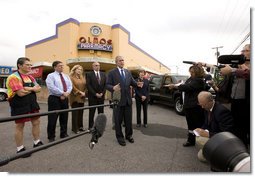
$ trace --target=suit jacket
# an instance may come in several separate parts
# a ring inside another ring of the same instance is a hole
[[[233,133],[233,119],[230,110],[227,109],[227,108],[220,104],[216,102],[212,110],[210,118],[210,122],[208,119],[208,111],[205,111],[205,122],[202,128],[205,129],[209,130],[209,136],[211,137],[217,133],[222,132],[228,131]]]
[[[146,96],[146,99],[150,98],[149,97],[149,83],[148,79],[143,79],[143,86],[142,88],[138,87],[135,87],[135,98],[137,98],[141,99],[142,96]],[[136,81],[139,81],[139,79],[136,79]]]
[[[87,83],[86,81],[88,92],[88,98],[90,101],[95,100],[104,100],[104,98],[106,90],[106,77],[105,73],[104,73],[100,71],[100,84],[99,84],[94,71],[87,73]],[[101,98],[97,98],[96,95],[96,93],[103,93],[103,96]]]
[[[121,97],[120,101],[118,105],[121,106],[130,105],[132,104],[131,91],[130,86],[136,87],[137,85],[136,81],[133,78],[130,72],[126,69],[124,69],[125,75],[125,81],[124,83],[119,72],[118,68],[114,68],[116,69],[112,69],[108,74],[106,85],[107,90],[108,90],[113,93],[113,87],[119,83],[120,83],[121,91]]]

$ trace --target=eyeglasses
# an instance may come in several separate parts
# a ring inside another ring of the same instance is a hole
[[[32,67],[32,64],[23,64],[30,67]]]
[[[101,66],[99,65],[93,65],[96,66]]]

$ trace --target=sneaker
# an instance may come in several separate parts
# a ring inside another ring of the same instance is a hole
[[[26,151],[26,148],[24,147],[18,151],[17,150],[17,154],[22,152]],[[31,156],[31,154],[25,154],[20,157],[22,158],[26,158]]]
[[[27,149],[24,147],[18,151],[16,152],[19,153],[25,151]]]
[[[37,142],[39,143],[33,145],[33,148],[43,145],[42,141]]]

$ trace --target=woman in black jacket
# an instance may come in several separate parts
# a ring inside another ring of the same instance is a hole
[[[182,92],[184,93],[184,107],[186,118],[188,130],[188,137],[187,141],[183,144],[184,147],[193,146],[195,145],[195,136],[193,132],[193,130],[197,128],[198,127],[202,127],[203,124],[205,119],[204,116],[203,110],[199,104],[198,106],[198,101],[197,97],[200,92],[204,90],[205,90],[205,85],[204,76],[205,74],[203,68],[196,65],[194,65],[189,68],[190,76],[186,81],[185,83],[178,86],[174,85],[170,85],[169,87],[170,89],[174,88],[178,89]]]

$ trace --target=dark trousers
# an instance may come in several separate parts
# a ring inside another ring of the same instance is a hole
[[[143,102],[141,98],[136,97],[135,100],[136,98],[136,103],[137,119],[137,124],[141,124],[141,107],[143,107],[143,117],[144,117],[143,121],[144,125],[147,124],[147,114],[148,102],[146,98]]]
[[[94,123],[94,117],[96,109],[97,108],[90,108],[89,111],[89,129],[91,129],[93,127]],[[99,99],[101,100],[93,99],[89,99],[89,106],[98,105],[104,104],[104,100]],[[104,108],[103,106],[101,107],[97,107],[98,114],[103,113],[104,113]]]
[[[185,108],[185,112],[186,118],[188,129],[188,139],[187,141],[193,144],[195,144],[195,136],[192,132],[193,130],[197,128],[201,128],[204,123],[205,120],[204,111],[200,106],[197,106],[193,108]]]
[[[231,111],[234,121],[234,134],[243,141],[243,142],[247,147],[250,143],[250,104],[245,101],[247,100],[243,99],[233,99],[231,102]]]
[[[133,132],[132,125],[132,105],[127,105],[125,106],[116,106],[116,108],[113,108],[114,110],[115,126],[115,132],[117,140],[123,140],[124,138],[124,136],[122,132],[122,128],[121,124],[123,121],[124,119],[125,127],[125,137],[127,138],[132,137]]]
[[[60,136],[65,136],[63,135],[67,134],[67,128],[68,116],[68,112],[63,112],[65,113],[55,114],[49,114],[48,117],[48,123],[47,127],[48,139],[52,139],[55,138],[55,133],[56,125],[58,117],[59,115],[60,129]],[[59,110],[64,109],[68,109],[68,99],[62,100],[61,101],[60,97],[50,95],[48,98],[48,111]]]
[[[82,109],[80,110],[72,111],[72,131],[74,132],[78,132],[79,130],[79,128],[83,128],[83,114],[84,110]],[[84,103],[79,103],[75,102],[73,103],[72,103],[71,107],[73,108],[84,107]]]

